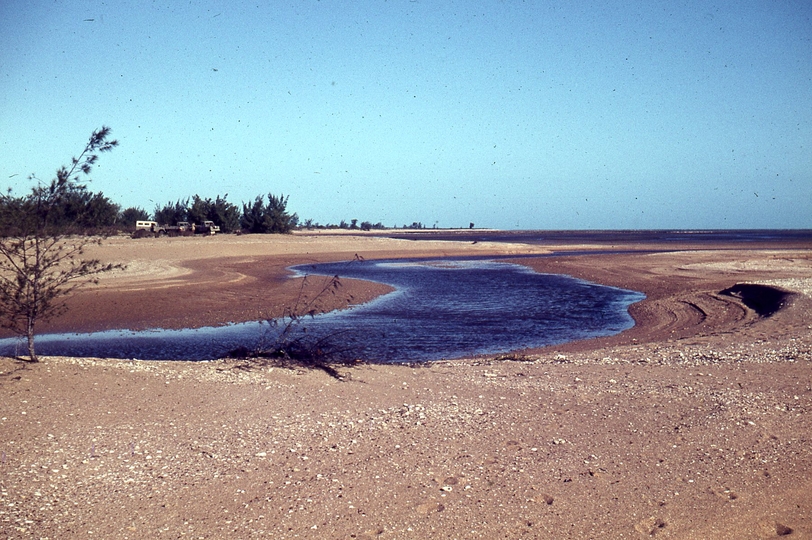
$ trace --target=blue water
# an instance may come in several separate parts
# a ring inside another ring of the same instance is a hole
[[[703,245],[710,247],[714,245],[736,243],[746,246],[761,242],[779,242],[807,246],[812,242],[812,229],[796,229],[782,230],[778,229],[714,230],[629,230],[625,231],[611,230],[602,231],[584,230],[555,231],[539,230],[446,230],[422,229],[405,232],[399,231],[389,231],[374,233],[378,236],[400,239],[417,240],[423,239],[468,241],[473,242],[516,242],[530,244],[564,245],[569,244],[610,244],[617,242],[629,245],[648,243],[657,243],[676,246],[680,244]]]
[[[377,362],[410,362],[505,352],[618,333],[634,325],[627,308],[644,297],[641,293],[603,286],[564,276],[537,273],[523,266],[503,262],[441,259],[437,260],[361,261],[301,266],[295,269],[312,281],[327,280],[327,276],[365,279],[389,284],[397,290],[368,303],[343,311],[308,317],[293,325],[289,338],[321,343],[324,348],[342,356]],[[191,330],[113,331],[88,334],[42,335],[37,338],[38,354],[53,355],[151,359],[202,360],[222,357],[239,346],[267,346],[274,342],[286,321],[275,324],[259,322]],[[18,339],[0,340],[1,354],[24,354],[24,347]]]

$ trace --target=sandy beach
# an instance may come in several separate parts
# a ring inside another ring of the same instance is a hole
[[[519,353],[501,359],[475,358],[416,365],[367,365],[342,369],[344,382],[319,371],[249,366],[235,359],[198,363],[48,357],[34,365],[0,357],[0,538],[241,538],[622,538],[725,539],[812,538],[812,296],[812,247],[799,242],[707,245],[606,242],[555,245],[381,238],[371,235],[297,234],[147,239],[111,238],[88,255],[127,266],[69,299],[69,313],[41,328],[45,331],[200,327],[278,316],[295,301],[303,285],[285,269],[291,265],[340,260],[453,255],[507,255],[535,269],[644,292],[648,298],[629,309],[637,325],[619,335]],[[787,292],[782,308],[768,317],[761,316],[735,296],[720,293],[738,284],[762,284]],[[343,280],[342,291],[320,307],[330,310],[371,299],[389,289],[381,285]],[[523,255],[576,251],[544,259]]]

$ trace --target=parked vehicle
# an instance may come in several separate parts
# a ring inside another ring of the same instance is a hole
[[[176,225],[162,225],[155,221],[140,220],[136,222],[136,229],[133,237],[143,237],[151,234],[155,236],[165,235],[174,236],[196,234],[208,234],[213,235],[220,232],[220,227],[215,225],[213,221],[204,221],[202,225],[198,225],[188,222],[180,222]]]
[[[213,235],[220,232],[220,227],[214,224],[214,222],[208,220],[204,221],[202,225],[198,226],[194,229],[196,233],[203,234],[208,234]]]
[[[136,231],[148,231],[155,234],[159,234],[162,232],[166,232],[166,228],[153,221],[142,221],[138,220],[140,221],[136,221]]]

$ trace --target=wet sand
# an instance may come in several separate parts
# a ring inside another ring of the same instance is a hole
[[[522,255],[562,249],[626,249],[638,252],[516,260],[541,271],[561,273],[644,292],[648,298],[630,309],[638,325],[620,335],[511,355],[512,360],[479,358],[414,366],[364,366],[345,370],[348,380],[341,383],[321,372],[274,368],[250,369],[236,361],[158,363],[49,357],[35,366],[0,358],[0,536],[12,538],[649,538],[812,538],[812,450],[810,446],[812,395],[812,245],[668,245],[669,253],[649,253],[662,245],[636,243],[535,245],[380,239],[372,236],[296,235],[292,236],[110,240],[94,256],[131,266],[74,298],[68,316],[52,322],[53,329],[149,328],[219,324],[276,315],[298,294],[302,282],[287,278],[284,268],[293,263],[364,258],[482,254]],[[782,309],[766,319],[723,290],[740,283],[758,283],[789,292]],[[356,302],[382,292],[376,286],[352,282],[341,290]]]

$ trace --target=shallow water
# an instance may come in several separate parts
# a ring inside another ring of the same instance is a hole
[[[341,350],[345,356],[380,362],[400,362],[429,360],[505,352],[618,333],[634,325],[627,307],[644,297],[641,293],[603,286],[564,276],[537,273],[523,266],[494,261],[442,259],[436,260],[359,261],[301,266],[295,269],[315,281],[334,275],[377,281],[392,285],[396,290],[369,303],[346,310],[304,319],[293,327],[293,337],[314,342],[322,339],[325,347]],[[45,355],[87,356],[122,358],[198,360],[222,357],[238,346],[252,347],[272,344],[282,326],[263,323],[245,323],[221,327],[190,330],[158,330],[143,332],[115,331],[87,334],[42,335],[37,340],[38,353]],[[5,354],[25,353],[19,339],[0,340],[0,350]]]
[[[734,243],[739,243],[746,246],[762,242],[783,242],[804,245],[808,245],[812,240],[812,229],[800,229],[780,230],[772,229],[760,230],[756,229],[736,230],[630,230],[626,231],[610,230],[603,231],[581,230],[550,231],[544,230],[447,230],[425,229],[406,232],[382,232],[377,234],[383,237],[413,240],[423,239],[477,242],[517,242],[527,244],[558,245],[575,244],[611,244],[615,242],[626,244],[660,243],[664,245],[686,243],[710,246]]]

